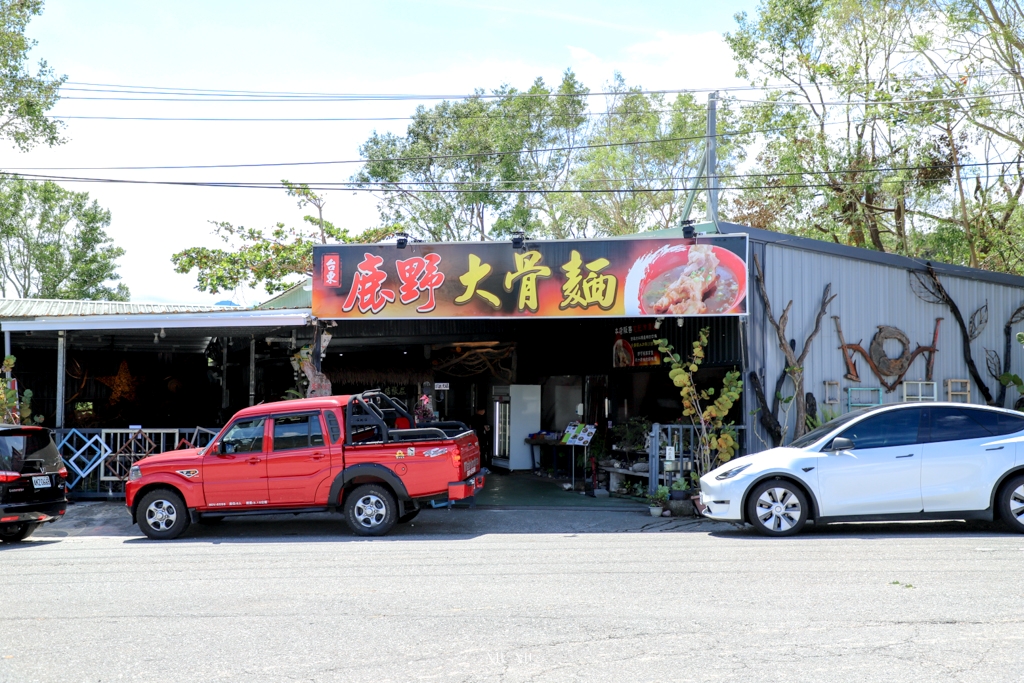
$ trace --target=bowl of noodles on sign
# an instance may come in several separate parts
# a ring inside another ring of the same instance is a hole
[[[670,245],[651,252],[638,259],[628,273],[625,286],[627,315],[683,316],[688,315],[718,315],[742,312],[742,304],[746,294],[746,266],[741,258],[729,250],[707,244]]]

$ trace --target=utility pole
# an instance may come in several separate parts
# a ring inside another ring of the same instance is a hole
[[[717,136],[716,113],[718,97],[718,91],[709,94],[708,99],[707,126],[706,161],[707,187],[708,194],[707,207],[707,220],[715,225],[717,233],[718,215],[718,190],[717,167]]]

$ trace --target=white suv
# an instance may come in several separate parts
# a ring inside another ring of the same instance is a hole
[[[1024,534],[1024,414],[1004,409],[952,403],[917,403],[873,407],[852,411],[809,432],[789,445],[735,459],[701,477],[701,502],[706,518],[749,523],[766,536],[787,536],[799,532],[807,522],[920,520],[925,519],[1001,519],[1013,530]]]

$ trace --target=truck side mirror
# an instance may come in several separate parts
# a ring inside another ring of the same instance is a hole
[[[836,437],[832,442],[829,450],[836,452],[854,450],[854,443],[851,439],[843,437]]]

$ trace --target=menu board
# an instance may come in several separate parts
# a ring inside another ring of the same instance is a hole
[[[588,446],[596,433],[596,425],[584,424],[573,422],[567,426],[561,441],[563,444],[575,446]]]

